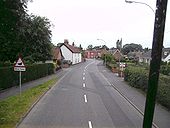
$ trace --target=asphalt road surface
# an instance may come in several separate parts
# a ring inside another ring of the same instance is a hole
[[[99,70],[100,65],[102,65],[102,62],[97,60],[88,60],[87,62],[73,66],[67,72],[50,91],[48,91],[45,95],[34,107],[17,128],[141,128],[142,126],[143,116],[117,91],[103,74],[104,70]]]

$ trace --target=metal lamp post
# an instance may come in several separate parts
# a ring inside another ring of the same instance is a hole
[[[147,6],[155,13],[154,9],[149,5],[147,3],[134,1],[125,0],[126,3],[133,3],[142,4]]]
[[[106,45],[106,41],[105,41],[102,39],[98,39],[96,40],[100,40],[104,42],[105,43],[105,47]],[[105,61],[105,67],[106,65],[106,55],[105,53],[104,63]],[[106,47],[105,48],[106,51]]]
[[[144,116],[143,123],[143,128],[152,128],[152,124],[153,120],[155,106],[157,89],[158,87],[159,75],[160,65],[162,53],[163,44],[164,34],[165,24],[166,16],[167,4],[168,0],[157,0],[156,7],[157,7],[156,12],[156,14],[154,11],[148,4],[140,2],[130,1],[125,0],[126,3],[138,3],[143,4],[149,7],[155,14],[155,20],[153,38],[152,48],[151,59],[150,67],[148,85],[148,89],[146,99]],[[153,123],[154,127],[157,127],[154,125]]]

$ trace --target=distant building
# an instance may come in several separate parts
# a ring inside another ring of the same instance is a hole
[[[63,44],[60,45],[60,49],[62,53],[64,60],[72,61],[71,62],[72,64],[76,64],[82,62],[82,58],[81,51],[80,49],[74,46],[74,42],[73,45],[70,45],[68,41],[69,40],[65,40]]]
[[[169,59],[170,53],[170,48],[163,48],[162,53],[162,61],[166,62],[170,62],[170,57]]]
[[[122,53],[121,53],[119,49],[115,49],[111,51],[111,52],[113,56],[116,61],[119,61],[124,57]]]

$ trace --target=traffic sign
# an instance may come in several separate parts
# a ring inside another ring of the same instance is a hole
[[[21,58],[20,56],[14,66],[14,71],[26,71],[26,68],[24,63]]]

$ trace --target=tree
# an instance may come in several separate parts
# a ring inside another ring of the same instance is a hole
[[[26,59],[29,58],[33,59],[35,61],[43,61],[51,59],[52,55],[51,49],[52,47],[51,40],[51,36],[52,34],[50,29],[51,25],[50,21],[47,18],[33,15],[29,15],[31,16],[27,17],[25,21],[22,29],[23,31],[21,37],[22,37],[22,41],[24,45],[21,46],[21,50],[20,51]]]
[[[129,52],[140,51],[142,51],[143,50],[142,45],[138,44],[130,43],[132,44],[126,44],[124,45],[122,50],[123,54],[127,55]]]
[[[93,49],[93,45],[89,45],[87,48],[88,50],[92,50]]]
[[[20,27],[22,23],[24,18],[27,13],[26,14],[27,2],[30,0],[0,0],[0,44],[1,42],[0,49],[0,61],[8,61],[14,62],[18,53],[19,53],[19,47],[21,43],[19,40],[20,31]]]
[[[103,45],[102,48],[103,49],[109,50],[109,48],[105,45]]]

